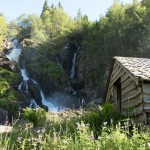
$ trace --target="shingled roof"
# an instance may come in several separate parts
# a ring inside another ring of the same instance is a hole
[[[141,80],[150,81],[150,59],[146,58],[142,58],[128,57],[120,57],[116,56],[114,57],[113,58],[112,63],[110,69],[107,82],[106,87],[106,88],[103,99],[106,100],[106,96],[108,89],[109,84],[111,77],[112,72],[113,70],[113,66],[116,61],[121,67],[126,69],[126,70],[131,76],[132,77],[134,78],[136,83],[138,84],[138,81],[136,80]]]
[[[116,60],[124,67],[133,75],[137,78],[139,78],[145,80],[150,80],[150,59],[146,58],[142,58],[126,57],[114,57],[115,61]]]

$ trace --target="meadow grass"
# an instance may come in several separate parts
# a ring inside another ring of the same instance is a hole
[[[127,122],[124,127],[119,121],[114,123],[113,119],[116,117],[108,116],[111,118],[105,118],[102,122],[102,117],[101,109],[94,111],[81,109],[79,110],[69,110],[64,112],[52,113],[46,113],[46,119],[42,120],[43,119],[39,120],[38,125],[36,121],[36,126],[30,121],[23,119],[17,120],[13,126],[13,131],[10,133],[4,133],[0,134],[0,150],[60,150],[150,150],[150,128],[143,126],[141,127],[140,132],[136,126],[133,126],[132,136],[130,136],[129,126]]]

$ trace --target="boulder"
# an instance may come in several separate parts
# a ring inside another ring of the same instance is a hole
[[[40,107],[42,104],[42,100],[40,92],[40,89],[37,83],[36,85],[32,80],[33,79],[29,79],[27,82],[29,95],[34,99],[35,99],[35,100]]]
[[[2,54],[0,54],[0,66],[11,71],[17,71],[18,69],[16,63],[12,61],[10,61]]]
[[[0,125],[2,125],[6,124],[8,117],[8,111],[6,109],[2,108],[0,108]]]
[[[13,44],[11,42],[5,41],[3,45],[4,52],[6,52],[6,53],[13,48]]]
[[[77,79],[71,79],[70,83],[72,88],[77,91],[85,88],[85,86],[84,82]]]
[[[87,106],[87,107],[92,106],[98,105],[102,105],[103,101],[103,99],[99,98],[93,98],[93,100],[88,103]]]

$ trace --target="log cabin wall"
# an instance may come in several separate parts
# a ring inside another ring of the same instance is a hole
[[[144,83],[142,84],[143,92],[143,107],[145,115],[145,120],[146,124],[149,124],[150,126],[150,82],[146,83]]]
[[[133,117],[136,122],[145,122],[145,115],[143,112],[142,93],[142,89],[128,72],[121,64],[116,61],[115,61],[111,75],[109,84],[108,89],[107,95],[106,96],[106,100],[111,101],[116,107],[121,114],[128,114]],[[118,98],[120,94],[121,98],[118,99]],[[121,89],[119,90],[119,85]],[[149,97],[150,95],[150,90],[149,92]],[[149,104],[150,106],[150,103]]]
[[[125,57],[120,57],[114,56],[113,59],[108,78],[108,82],[107,82],[105,94],[104,99],[105,101],[109,101],[113,103],[121,114],[125,114],[126,113],[130,115],[136,122],[142,122],[146,124],[150,124],[150,59],[146,58]]]

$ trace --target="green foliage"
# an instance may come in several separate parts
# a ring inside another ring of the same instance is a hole
[[[65,72],[62,67],[57,64],[53,61],[55,61],[54,59],[57,53],[57,51],[51,47],[48,46],[50,45],[45,43],[45,45],[41,45],[39,48],[38,46],[35,57],[32,58],[32,61],[27,64],[29,69],[32,69],[36,75],[37,74],[43,76],[45,76],[45,78],[49,78],[57,82],[60,82],[61,85],[61,79],[64,75],[65,77]]]
[[[0,107],[2,107],[8,110],[11,114],[15,114],[16,113],[18,109],[17,102],[18,101],[21,99],[21,95],[12,87],[16,87],[20,84],[21,80],[21,79],[18,73],[14,73],[5,69],[4,70],[1,66],[0,68]]]
[[[118,114],[120,113],[118,113],[113,105],[114,104],[107,103],[103,104],[105,105],[99,106],[94,105],[88,108],[90,110],[84,115],[83,119],[87,125],[88,124],[89,124],[91,129],[92,129],[94,133],[94,137],[95,136],[97,137],[100,133],[102,129],[103,128],[101,128],[103,124],[108,125],[106,126],[111,126],[112,124],[116,124],[117,122],[123,118],[123,117]]]
[[[35,109],[27,108],[22,111],[24,111],[23,115],[25,118],[26,119],[32,122],[34,127],[37,127],[38,124],[44,121],[45,121],[46,117],[46,111],[44,109],[40,108]]]
[[[6,39],[7,28],[6,19],[3,15],[0,15],[0,50],[2,50],[3,46],[3,41],[7,40]]]
[[[98,93],[100,86],[104,86],[106,77],[106,68],[108,71],[108,66],[110,66],[110,62],[113,56],[124,56],[149,57],[149,53],[150,43],[149,39],[150,27],[150,15],[149,0],[142,0],[141,2],[135,1],[131,4],[124,4],[118,0],[114,1],[113,5],[109,8],[105,16],[100,16],[100,20],[93,22],[88,20],[87,16],[82,14],[80,8],[77,13],[77,17],[74,19],[70,18],[63,8],[60,2],[57,7],[53,5],[49,6],[47,0],[46,0],[44,4],[42,12],[40,18],[35,15],[22,15],[14,22],[9,26],[10,30],[9,33],[12,33],[12,36],[17,35],[18,37],[22,37],[26,36],[35,42],[36,48],[36,53],[33,57],[31,62],[27,62],[29,69],[33,68],[33,72],[37,74],[42,78],[44,77],[52,79],[58,83],[61,83],[61,77],[64,77],[65,72],[62,68],[55,63],[56,56],[62,56],[62,62],[70,59],[70,55],[74,50],[80,46],[79,53],[78,57],[80,54],[80,50],[82,50],[82,59],[78,65],[84,66],[81,74],[84,78],[85,84],[87,88],[92,89]],[[71,46],[67,50],[65,49],[66,45]],[[10,27],[14,27],[12,31]]]
[[[61,44],[66,40],[65,37],[68,33],[70,33],[72,28],[74,24],[73,21],[67,14],[63,9],[61,3],[58,4],[58,7],[54,7],[54,5],[53,4],[50,8],[48,5],[46,1],[45,2],[43,8],[42,15],[41,13],[41,18],[42,20],[45,33],[50,41],[54,42],[58,44]],[[46,9],[47,8],[49,9]]]
[[[100,113],[104,120],[103,119],[103,123],[105,121],[109,123],[107,124],[111,124],[111,121],[116,121],[120,119],[120,116],[116,109],[114,105],[107,102],[102,106],[102,109]]]
[[[13,130],[11,134],[0,134],[0,147],[3,149],[12,149],[19,150],[38,149],[45,150],[49,149],[56,150],[54,149],[67,150],[73,149],[76,150],[84,150],[82,149],[91,150],[104,150],[108,149],[117,150],[130,150],[128,149],[149,150],[150,148],[150,136],[149,131],[150,133],[150,128],[142,126],[139,133],[137,128],[133,126],[133,136],[128,138],[129,131],[121,128],[120,122],[114,126],[110,126],[108,127],[105,125],[100,126],[102,130],[100,135],[96,139],[89,125],[83,121],[80,120],[84,114],[82,110],[77,110],[76,113],[72,111],[60,113],[48,113],[47,116],[51,120],[42,121],[41,125],[37,128],[33,128],[30,123],[24,122],[19,122],[13,126]],[[75,129],[74,132],[67,132],[74,126]],[[69,120],[66,122],[66,126],[61,126],[61,125],[65,120]],[[80,113],[80,118],[76,119],[77,114]],[[72,120],[77,119],[76,122]],[[58,129],[58,124],[60,125]],[[68,126],[69,121],[70,125]],[[126,127],[128,128],[128,124]]]

